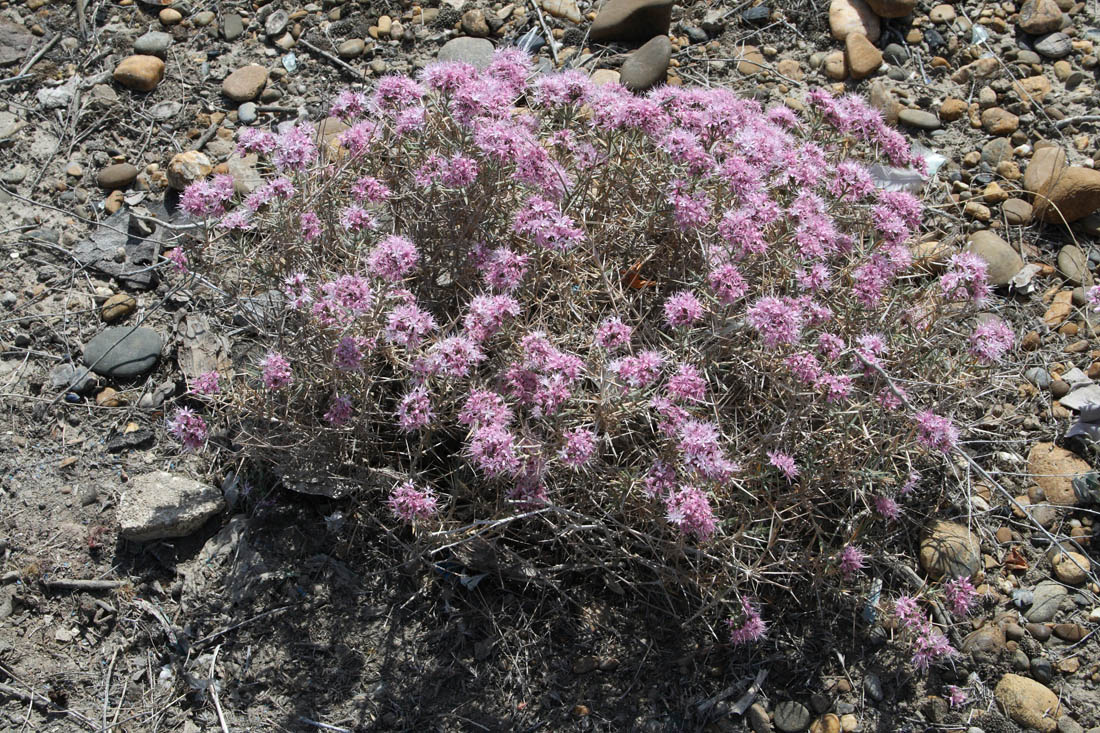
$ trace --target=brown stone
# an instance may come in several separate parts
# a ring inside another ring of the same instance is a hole
[[[122,60],[116,68],[113,74],[113,79],[123,86],[135,91],[148,92],[153,90],[164,77],[165,67],[165,62],[156,56],[138,55],[132,55]]]
[[[935,521],[925,527],[922,533],[919,552],[919,561],[925,572],[934,579],[945,577],[954,578],[962,576],[969,577],[975,574],[980,568],[981,559],[978,539],[968,528],[962,525],[945,521]]]
[[[667,35],[671,23],[672,0],[611,0],[601,7],[597,16],[590,27],[589,38],[593,41],[619,41],[644,42],[657,35]]]
[[[1067,166],[1066,152],[1060,147],[1052,145],[1047,145],[1042,147],[1037,147],[1023,175],[1023,188],[1036,196],[1036,200],[1047,195],[1055,180]]]
[[[1053,635],[1062,640],[1071,643],[1075,643],[1082,640],[1088,633],[1088,629],[1080,624],[1070,623],[1064,623],[1060,624],[1055,624],[1052,629]]]
[[[1032,219],[1032,206],[1027,202],[1018,198],[1008,198],[1002,205],[1002,211],[1004,212],[1007,223],[1014,225],[1026,225],[1030,223]]]
[[[939,116],[942,121],[954,121],[960,119],[967,114],[968,104],[963,100],[956,98],[949,97],[940,105]]]
[[[1013,87],[1017,95],[1026,103],[1030,105],[1031,102],[1043,102],[1046,97],[1050,92],[1052,87],[1050,82],[1044,75],[1034,75],[1014,82]]]
[[[124,317],[130,313],[136,308],[137,302],[133,296],[125,293],[117,293],[106,300],[101,308],[101,317],[104,322],[111,323]]]
[[[796,59],[781,59],[776,66],[778,73],[797,82],[801,82],[805,78],[805,74],[802,70],[800,64]]]
[[[849,71],[852,77],[857,80],[865,78],[871,75],[881,66],[883,59],[881,51],[872,44],[863,33],[848,33],[845,40],[847,60]]]
[[[1074,478],[1088,473],[1091,469],[1088,463],[1069,451],[1044,441],[1033,446],[1028,455],[1028,471],[1032,479],[1044,493],[1046,499],[1049,503],[1060,506],[1075,506],[1078,500],[1073,487]]]
[[[845,41],[849,33],[863,33],[871,42],[878,41],[881,31],[881,24],[879,18],[871,9],[864,0],[831,0],[829,10],[829,21],[831,33],[836,40]]]
[[[881,18],[901,18],[911,14],[916,6],[916,0],[867,0],[869,7]]]
[[[986,186],[982,193],[982,200],[987,203],[994,204],[1002,203],[1009,198],[1008,193],[995,181]]]
[[[1037,331],[1032,330],[1025,333],[1021,340],[1021,349],[1028,352],[1037,350],[1041,345],[1041,337]]]
[[[1026,33],[1034,35],[1040,35],[1057,31],[1062,27],[1062,11],[1054,0],[1025,0],[1019,10],[1017,23],[1018,27]]]
[[[763,55],[757,47],[746,45],[740,49],[739,60],[737,66],[737,70],[742,74],[748,75],[755,74],[764,70],[765,59]]]
[[[208,157],[202,152],[193,150],[179,153],[173,156],[167,168],[167,179],[170,187],[181,191],[193,182],[206,177],[212,172],[213,166]]]
[[[97,177],[97,182],[100,187],[106,189],[124,189],[130,186],[134,181],[138,174],[137,168],[131,164],[127,163],[116,163],[103,168],[99,173]]]
[[[236,70],[226,77],[222,84],[222,91],[225,96],[234,101],[239,102],[251,101],[259,95],[267,81],[268,72],[265,67],[254,64],[249,64]]]
[[[1071,301],[1072,291],[1068,290],[1064,290],[1057,293],[1044,315],[1043,320],[1049,327],[1056,328],[1067,319],[1073,311],[1073,306]]]
[[[843,81],[847,76],[847,71],[846,55],[840,51],[834,51],[825,56],[823,67],[825,75],[830,79],[837,81]]]
[[[981,115],[982,127],[989,134],[997,136],[1005,136],[1010,135],[1018,129],[1019,123],[1019,118],[1015,115],[999,107],[993,107],[983,111]]]
[[[1004,240],[996,234],[988,230],[981,230],[971,234],[967,250],[977,255],[986,261],[988,265],[988,282],[995,287],[1005,286],[1023,267],[1023,261],[1020,255]]]
[[[1057,728],[1057,720],[1062,715],[1058,696],[1048,688],[1034,680],[1014,674],[1006,674],[997,685],[994,691],[995,698],[1009,717],[1018,724],[1036,729],[1044,733],[1053,733]]]
[[[976,78],[985,78],[993,75],[998,72],[1000,67],[996,58],[984,57],[958,69],[951,77],[952,81],[959,84],[965,84]]]
[[[1077,586],[1085,583],[1091,570],[1091,565],[1088,557],[1076,552],[1059,552],[1052,561],[1052,567],[1055,578],[1061,582],[1070,585]]]
[[[1050,223],[1074,222],[1087,216],[1100,209],[1100,171],[1090,168],[1072,166],[1064,169],[1039,191],[1046,197],[1037,197],[1034,207],[1036,217]]]

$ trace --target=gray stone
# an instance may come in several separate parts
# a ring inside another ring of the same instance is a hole
[[[14,185],[21,183],[26,178],[29,173],[29,168],[25,165],[21,163],[17,163],[4,172],[0,178],[5,184]]]
[[[20,119],[10,112],[4,111],[0,111],[0,140],[4,140],[8,138],[13,137],[24,124]]]
[[[144,34],[137,39],[134,44],[134,53],[163,57],[173,41],[172,36],[168,33],[157,31],[151,31]]]
[[[107,219],[89,238],[78,243],[73,250],[73,255],[80,263],[117,278],[124,286],[136,288],[148,288],[155,282],[154,273],[148,266],[157,262],[160,251],[161,229],[157,229],[152,235],[146,235],[138,226],[131,234],[131,218],[128,209],[124,207]]]
[[[884,695],[881,680],[878,674],[874,672],[870,672],[863,678],[863,686],[864,690],[869,697],[876,702],[883,701]]]
[[[1009,138],[1003,137],[996,137],[984,144],[981,151],[981,160],[995,170],[999,163],[1012,158],[1013,154],[1013,147]]]
[[[183,108],[182,104],[176,101],[166,100],[153,105],[149,110],[150,116],[159,121],[166,121],[176,116]]]
[[[1031,677],[1042,684],[1047,684],[1053,679],[1053,667],[1048,659],[1037,657],[1030,660],[1029,666]]]
[[[1041,57],[1033,51],[1022,49],[1017,52],[1016,58],[1017,62],[1031,65],[1041,63]]]
[[[1088,259],[1084,251],[1074,245],[1066,245],[1060,249],[1057,258],[1058,270],[1071,285],[1093,285],[1093,277],[1088,267]]]
[[[133,328],[126,326],[108,327],[92,338],[84,348],[83,361],[93,372],[109,378],[122,379],[137,377],[153,369],[159,357],[162,346],[162,338],[155,330],[145,327]]]
[[[902,46],[896,43],[892,43],[887,45],[883,52],[884,59],[889,63],[897,65],[903,65],[909,60],[910,56],[906,49]]]
[[[776,706],[774,717],[774,724],[776,728],[784,733],[801,733],[809,728],[811,721],[811,713],[805,706],[795,701],[785,701]]]
[[[1035,51],[1048,58],[1059,59],[1069,55],[1072,51],[1072,43],[1069,37],[1060,32],[1054,32],[1044,36],[1038,39],[1034,46]]]
[[[1029,609],[1024,613],[1025,617],[1029,622],[1038,623],[1051,621],[1056,615],[1063,597],[1067,596],[1067,589],[1059,583],[1052,581],[1043,581],[1036,586],[1033,592],[1033,602]]]
[[[0,23],[0,67],[13,65],[23,60],[30,48],[35,43],[35,37],[23,26],[3,20]]]
[[[66,390],[80,394],[87,394],[97,387],[98,381],[86,367],[77,367],[70,363],[60,363],[50,371],[49,376],[51,387],[56,391]]]
[[[941,124],[939,119],[936,114],[922,110],[906,108],[900,111],[898,116],[899,122],[914,128],[925,130],[935,130],[940,128]]]
[[[234,40],[242,35],[244,31],[243,20],[239,14],[235,13],[228,13],[223,17],[222,31],[224,38],[228,41]]]
[[[253,102],[244,102],[238,109],[238,120],[243,124],[250,125],[257,120],[257,105]]]
[[[459,37],[448,41],[438,52],[438,61],[456,61],[468,63],[483,71],[491,62],[494,49],[493,45],[488,39],[467,37]]]
[[[202,11],[192,16],[191,21],[196,27],[205,27],[214,21],[216,17],[215,13],[211,11]]]
[[[119,534],[124,540],[143,541],[187,536],[199,528],[209,519],[224,509],[225,503],[221,493],[216,487],[204,484],[182,476],[161,471],[157,471],[132,478],[123,492],[118,507]]]
[[[277,9],[268,16],[264,23],[265,34],[269,37],[279,36],[286,28],[289,22],[289,13],[282,9]]]
[[[662,35],[653,38],[629,56],[620,69],[620,82],[631,91],[638,92],[647,90],[665,79],[672,51],[671,41],[668,36]]]
[[[1049,387],[1052,381],[1051,376],[1047,370],[1041,367],[1030,367],[1024,374],[1025,378],[1031,383],[1040,389],[1045,389]]]

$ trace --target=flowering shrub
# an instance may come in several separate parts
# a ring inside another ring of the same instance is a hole
[[[224,178],[192,184],[181,205],[207,224],[205,241],[172,259],[242,296],[280,291],[281,310],[261,325],[249,369],[194,386],[201,395],[215,390],[236,440],[263,461],[336,467],[352,475],[359,465],[388,467],[410,478],[378,494],[379,516],[415,524],[428,544],[439,530],[533,513],[507,525],[513,541],[537,559],[536,537],[548,527],[579,525],[592,532],[594,553],[648,553],[648,566],[685,565],[699,595],[725,609],[735,643],[763,637],[770,584],[780,577],[858,585],[868,578],[890,524],[923,512],[918,469],[934,468],[961,438],[951,411],[959,385],[1012,348],[1012,334],[1003,323],[984,322],[967,335],[957,327],[990,296],[983,260],[959,254],[940,280],[929,280],[912,268],[909,245],[922,219],[916,197],[875,188],[870,165],[920,166],[903,137],[858,98],[811,91],[802,114],[740,98],[728,90],[665,87],[637,97],[618,85],[595,86],[577,71],[532,77],[526,57],[501,50],[484,72],[459,62],[429,65],[416,80],[385,76],[370,93],[343,91],[331,110],[345,125],[335,140],[318,142],[306,126],[241,130],[239,149],[264,155],[268,181],[238,202]],[[202,443],[187,418],[172,429],[190,448]],[[942,652],[937,636],[927,633],[920,666]],[[928,383],[928,374],[951,375],[948,382]],[[574,530],[568,542],[584,543],[585,531]]]

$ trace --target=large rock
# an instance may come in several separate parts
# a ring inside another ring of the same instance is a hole
[[[969,577],[977,573],[981,566],[980,546],[977,537],[965,526],[950,522],[937,520],[927,525],[922,532],[919,553],[919,560],[922,567],[932,579],[946,578]]]
[[[883,58],[882,54],[868,39],[864,34],[852,32],[848,34],[845,41],[848,67],[852,78],[859,80],[867,77],[874,73],[882,64]]]
[[[239,102],[251,101],[259,95],[267,81],[268,72],[265,67],[255,64],[250,64],[237,69],[224,79],[222,86],[222,91],[225,96],[234,101]]]
[[[1037,681],[1015,674],[1006,674],[997,685],[994,691],[994,696],[1007,715],[1018,724],[1047,733],[1052,733],[1058,728],[1057,722],[1062,713],[1058,696],[1048,688]]]
[[[180,537],[190,534],[223,509],[225,503],[220,491],[215,487],[160,470],[132,478],[121,495],[118,511],[119,533],[125,540],[142,541]]]
[[[164,77],[165,67],[164,61],[155,56],[137,54],[127,57],[117,66],[113,74],[113,79],[118,83],[132,90],[144,92],[152,91]]]
[[[109,378],[124,379],[139,376],[151,370],[158,360],[162,346],[161,336],[154,330],[146,327],[132,328],[125,326],[107,328],[92,338],[84,348],[83,363],[96,373]]]
[[[975,232],[970,236],[967,251],[975,254],[985,260],[988,266],[988,278],[991,285],[997,287],[1006,285],[1020,270],[1024,264],[1020,255],[1001,237],[989,230],[980,230]]]
[[[891,19],[904,17],[912,13],[915,8],[916,0],[867,0],[868,5],[879,17]]]
[[[1073,453],[1050,443],[1038,443],[1031,448],[1028,457],[1028,471],[1032,480],[1042,489],[1047,502],[1061,506],[1074,506],[1079,502],[1073,487],[1074,479],[1089,473],[1091,469],[1090,465]]]
[[[621,83],[633,92],[644,91],[665,80],[672,52],[671,42],[668,36],[660,35],[651,39],[628,57],[621,67],[620,74]]]
[[[1038,195],[1045,195],[1047,190],[1052,187],[1056,178],[1067,166],[1067,159],[1065,151],[1060,147],[1053,145],[1047,145],[1036,149],[1023,175],[1023,186],[1026,191]]]
[[[454,61],[467,63],[479,69],[484,69],[491,63],[494,50],[492,42],[486,39],[463,36],[450,40],[441,47],[438,53],[438,60],[443,62]]]
[[[1026,0],[1019,9],[1017,24],[1020,29],[1029,34],[1040,35],[1057,31],[1061,28],[1062,20],[1062,12],[1055,0]]]
[[[600,10],[590,28],[589,36],[592,41],[625,41],[641,42],[658,35],[667,35],[671,23],[672,0],[609,0]]]
[[[879,18],[863,0],[831,0],[829,11],[829,24],[833,36],[836,40],[845,41],[849,33],[862,33],[872,42],[878,41],[881,31],[881,24]]]
[[[1037,196],[1034,204],[1036,216],[1049,223],[1075,222],[1086,217],[1100,209],[1100,171],[1090,168],[1072,166],[1064,169],[1044,187],[1045,197]]]

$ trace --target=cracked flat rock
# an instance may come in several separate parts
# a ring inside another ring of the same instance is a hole
[[[215,487],[178,475],[162,471],[157,471],[133,478],[126,486],[119,503],[118,516],[120,536],[131,541],[144,541],[187,536],[224,508],[225,503],[220,491]]]
[[[83,360],[85,365],[101,376],[118,379],[125,379],[139,376],[149,371],[155,366],[160,354],[162,343],[161,337],[155,330],[143,327],[135,328],[124,326],[107,328],[91,339],[84,348]]]
[[[148,266],[155,263],[159,255],[161,229],[157,229],[151,236],[145,236],[131,231],[131,217],[128,209],[123,208],[102,222],[91,236],[77,244],[71,253],[81,264],[117,278],[124,286],[138,288],[149,288],[155,283],[154,272]]]
[[[34,36],[23,26],[5,21],[0,21],[0,67],[13,65],[23,60],[35,40]]]

